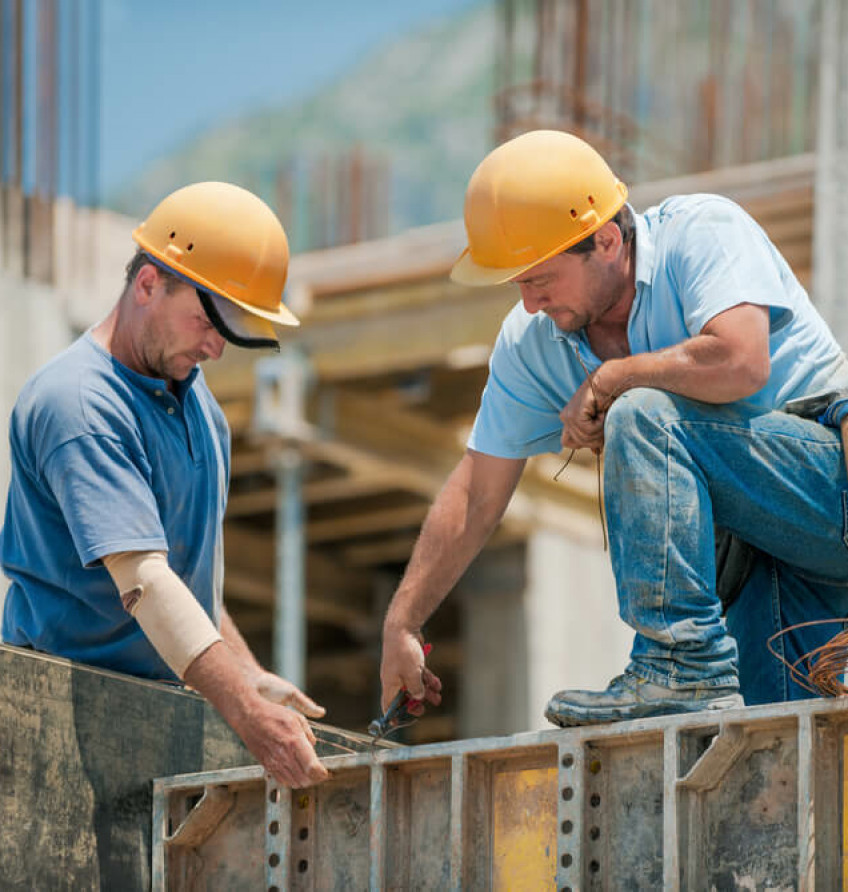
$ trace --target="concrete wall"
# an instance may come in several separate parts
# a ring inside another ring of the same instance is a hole
[[[618,618],[616,590],[608,556],[597,543],[581,541],[549,529],[532,533],[526,544],[486,555],[476,562],[458,588],[464,611],[464,661],[460,711],[462,736],[472,737],[550,728],[542,713],[549,698],[558,690],[578,688],[601,689],[626,666],[634,633]]]
[[[619,618],[615,583],[608,554],[598,545],[567,538],[552,531],[542,530],[535,533],[528,542],[527,567],[528,581],[525,599],[528,651],[528,728],[548,727],[543,715],[544,707],[552,694],[559,690],[579,688],[603,689],[627,664],[633,633]]]
[[[21,279],[0,271],[0,411],[3,421],[0,442],[0,492],[4,511],[10,472],[8,433],[8,420],[18,392],[29,376],[46,361],[70,343],[74,334],[68,321],[64,299],[56,289],[36,282]],[[7,584],[5,577],[0,577],[0,609],[4,600]]]

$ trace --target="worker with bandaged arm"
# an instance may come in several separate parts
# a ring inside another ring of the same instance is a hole
[[[230,469],[230,438],[226,420],[204,380],[201,363],[220,358],[228,342],[243,348],[280,348],[274,326],[299,324],[281,300],[290,257],[285,232],[273,212],[256,196],[229,183],[193,183],[167,196],[132,234],[138,249],[128,264],[123,291],[109,315],[34,374],[21,391],[10,419],[12,473],[0,546],[3,569],[10,582],[3,612],[3,641],[145,678],[182,681],[211,701],[257,759],[279,782],[301,788],[328,776],[314,750],[315,738],[305,717],[320,717],[325,711],[291,683],[261,668],[224,608],[222,536]]]

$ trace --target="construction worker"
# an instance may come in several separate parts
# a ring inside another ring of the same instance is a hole
[[[132,234],[139,249],[127,266],[124,290],[109,315],[41,369],[23,387],[10,418],[12,475],[0,545],[3,569],[11,582],[5,602],[2,632],[5,642],[146,678],[183,681],[211,702],[242,739],[250,751],[279,782],[304,788],[328,776],[314,752],[315,738],[304,716],[320,717],[325,711],[292,684],[260,667],[224,608],[222,534],[230,465],[229,431],[225,417],[206,384],[199,364],[220,358],[227,342],[248,348],[279,347],[273,324],[298,325],[296,317],[280,302],[290,260],[286,234],[272,211],[258,197],[229,183],[192,184],[167,196]]]
[[[564,132],[534,131],[500,145],[483,160],[470,180],[464,205],[468,247],[452,269],[452,280],[470,286],[515,283],[522,297],[502,324],[468,448],[428,514],[411,560],[385,617],[381,674],[384,707],[402,686],[415,698],[439,703],[441,683],[425,664],[420,631],[500,520],[530,455],[584,448],[604,453],[605,509],[621,617],[636,631],[629,666],[602,691],[562,691],[552,696],[545,713],[550,722],[564,726],[742,705],[769,702],[810,696],[766,650],[769,636],[798,622],[848,615],[848,484],[838,428],[848,406],[839,391],[848,391],[848,362],[785,261],[757,224],[737,204],[716,195],[675,196],[639,215],[626,202],[627,190],[592,146]],[[724,613],[717,593],[715,527],[754,547]],[[814,625],[778,639],[790,663],[827,640],[839,627]],[[791,401],[826,393],[812,420],[778,411]]]

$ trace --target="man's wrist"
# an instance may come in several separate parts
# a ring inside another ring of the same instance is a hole
[[[632,361],[633,357],[622,358],[607,360],[593,373],[592,380],[593,389],[601,411],[606,411],[620,395],[638,385]]]
[[[398,612],[393,612],[391,608],[384,621],[383,628],[383,633],[384,637],[393,635],[404,634],[418,634],[420,630],[420,626],[410,621],[409,618],[404,616]]]

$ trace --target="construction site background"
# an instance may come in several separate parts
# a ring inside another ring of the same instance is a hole
[[[362,729],[377,711],[380,620],[431,498],[461,452],[485,377],[489,348],[515,295],[507,286],[469,293],[445,278],[464,241],[458,218],[398,233],[392,216],[395,161],[358,140],[336,152],[311,150],[285,168],[254,167],[252,182],[292,229],[309,219],[291,270],[286,302],[305,322],[278,362],[231,351],[206,372],[233,428],[233,478],[227,525],[227,606],[262,659],[311,691],[337,725]],[[575,130],[601,149],[633,187],[633,203],[640,209],[672,191],[720,191],[745,204],[777,243],[844,345],[848,342],[848,318],[841,284],[848,279],[839,223],[845,201],[848,140],[848,11],[844,0],[640,3],[576,0],[505,1],[492,6],[492,94],[481,101],[491,116],[490,145],[535,126]],[[0,197],[0,408],[6,420],[21,384],[39,366],[104,314],[118,296],[134,219],[101,207],[97,185],[98,107],[96,11],[76,24],[50,0],[28,6],[20,0],[2,0],[0,20],[2,179]],[[613,579],[602,546],[594,464],[581,455],[556,483],[557,457],[533,460],[501,529],[427,632],[436,645],[432,663],[451,691],[444,708],[413,726],[408,739],[416,742],[542,728],[541,708],[553,689],[602,685],[624,665],[631,633],[617,620]],[[75,77],[59,86],[58,54],[78,53]],[[5,492],[10,464],[5,434],[0,445],[0,487]],[[62,164],[76,171],[69,190],[58,187]],[[59,138],[70,119],[77,122],[73,140]],[[460,217],[461,187],[454,189],[453,217]],[[306,171],[307,189],[284,172]],[[219,179],[233,159],[221,153]],[[158,179],[163,193],[179,184]],[[194,179],[217,175],[203,167]]]

